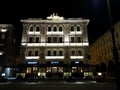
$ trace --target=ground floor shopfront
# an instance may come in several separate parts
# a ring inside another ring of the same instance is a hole
[[[86,76],[93,76],[94,71],[95,67],[94,66],[86,65],[78,63],[75,63],[65,64],[61,62],[57,63],[59,62],[48,62],[45,64],[40,64],[36,62],[28,62],[25,64],[20,64],[16,66],[8,66],[4,67],[4,72],[2,72],[6,74],[4,74],[7,78],[11,77],[15,77],[22,76],[24,78],[27,76],[25,75],[31,74],[39,77],[40,78],[63,78],[71,76],[77,78],[82,78]]]

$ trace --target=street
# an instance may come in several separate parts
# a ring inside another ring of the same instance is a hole
[[[0,90],[29,90],[27,89],[32,90],[115,90],[115,83],[111,82],[97,83],[95,82],[97,81],[81,81],[73,82],[57,81],[41,81],[37,82],[14,82],[0,83]]]

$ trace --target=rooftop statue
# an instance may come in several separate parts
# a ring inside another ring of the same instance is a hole
[[[47,17],[47,19],[52,20],[63,20],[65,18],[58,16],[58,14],[57,13],[53,13],[53,14]]]

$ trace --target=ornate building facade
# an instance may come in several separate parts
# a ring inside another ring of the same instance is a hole
[[[26,73],[33,73],[38,72],[44,76],[48,77],[54,74],[57,74],[57,76],[62,76],[67,74],[71,74],[70,75],[75,72],[81,72],[82,68],[77,66],[90,63],[88,61],[87,54],[88,56],[88,46],[89,46],[87,30],[87,26],[89,22],[89,20],[88,19],[76,18],[70,18],[66,19],[63,17],[58,16],[57,14],[53,14],[45,19],[37,18],[30,18],[25,20],[21,20],[21,21],[23,24],[23,29],[21,45],[20,60],[21,60],[20,63],[23,64],[27,64],[28,66],[26,70]],[[66,69],[67,66],[69,66],[69,69]]]

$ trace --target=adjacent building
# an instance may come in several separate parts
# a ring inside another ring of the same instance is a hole
[[[15,29],[13,25],[11,24],[0,24],[0,74],[3,73],[6,68],[5,67],[13,65],[15,65]],[[5,72],[7,73],[6,70]]]
[[[87,30],[87,26],[89,22],[89,19],[75,18],[66,18],[59,16],[56,14],[52,14],[45,19],[39,18],[30,18],[22,20],[21,21],[23,24],[23,28],[21,45],[20,56],[20,64],[26,64],[26,69],[24,73],[36,73],[42,76],[49,77],[55,76],[58,77],[62,77],[67,75],[71,75],[75,73],[79,73],[83,72],[82,65],[90,63],[87,57],[88,53],[88,46],[89,46]]]
[[[91,62],[90,63],[94,65],[99,64],[100,65],[102,63],[106,64],[107,68],[112,61],[114,64],[113,53],[113,49],[112,36],[110,31],[109,30],[107,31],[101,36],[92,44],[90,45],[90,49],[91,61],[90,59]],[[115,41],[117,49],[119,55],[118,55],[120,59],[120,21],[118,22],[114,25],[115,30],[114,34],[115,38]]]

